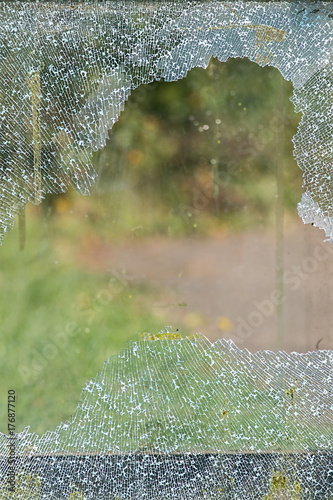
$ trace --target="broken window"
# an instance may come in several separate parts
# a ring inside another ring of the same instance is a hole
[[[280,498],[330,498],[332,494],[332,352],[328,350],[302,354],[261,351],[253,355],[225,340],[211,344],[199,335],[180,336],[174,329],[149,333],[108,359],[100,373],[85,385],[76,411],[54,431],[37,435],[26,431],[0,435],[2,498],[154,498]],[[133,90],[156,81],[174,82],[185,77],[194,68],[206,68],[213,57],[222,63],[231,58],[247,58],[258,65],[275,67],[285,80],[292,82],[294,111],[303,115],[293,140],[295,158],[303,174],[303,194],[297,210],[303,221],[324,230],[327,240],[332,241],[331,198],[332,143],[331,54],[333,11],[328,3],[296,2],[113,2],[3,2],[0,6],[0,144],[1,236],[12,229],[16,215],[22,216],[27,203],[38,205],[51,193],[62,193],[71,188],[86,195],[98,180],[92,159],[108,140],[108,133],[117,122]],[[66,334],[43,347],[44,361],[60,354],[65,357],[70,340],[83,333],[68,317]],[[130,278],[114,269],[109,284],[97,292],[99,306],[106,304],[125,289]],[[86,306],[90,296],[83,294],[75,298],[86,315],[86,334],[95,310]],[[250,321],[254,322],[280,301],[275,294],[268,305],[262,300]],[[140,152],[131,148],[128,153],[133,164],[140,164]],[[33,370],[20,367],[22,374],[37,384]],[[291,286],[302,279],[296,271],[288,276]],[[203,133],[211,125],[190,120]],[[43,315],[32,296],[31,313]],[[227,330],[227,317],[220,317],[221,331]],[[324,259],[322,247],[311,258]],[[251,323],[241,327],[244,341]],[[188,207],[183,207],[186,217],[192,217]],[[147,133],[155,126],[150,119]],[[306,266],[314,268],[313,259]]]

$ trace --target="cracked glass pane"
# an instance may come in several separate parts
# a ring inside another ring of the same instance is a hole
[[[332,282],[332,44],[333,8],[329,2],[177,1],[129,1],[38,2],[4,1],[0,5],[0,239],[3,243],[0,282],[3,291],[2,308],[1,378],[9,400],[1,401],[0,466],[0,498],[111,499],[222,499],[333,499],[332,414]],[[302,221],[325,231],[326,244],[311,226],[304,231],[305,245],[291,233],[284,234],[284,222],[291,217],[288,207],[297,204]],[[275,220],[276,247],[273,255],[268,233],[255,233],[256,243],[249,239],[255,223],[269,228]],[[16,215],[19,219],[19,245],[23,252],[15,252],[11,232]],[[292,152],[303,177],[303,184],[293,169]],[[165,246],[164,235],[183,238]],[[253,65],[263,72],[262,82],[255,79]],[[171,319],[180,328],[159,329]],[[180,136],[176,123],[187,113]],[[293,130],[293,144],[287,145],[286,134]],[[237,77],[246,90],[239,91]]]
[[[305,192],[299,206],[299,213],[305,221],[325,230],[327,238],[331,238],[331,153],[331,90],[332,57],[331,53],[332,9],[325,1],[316,8],[311,3],[281,2],[254,3],[250,2],[165,2],[137,3],[129,2],[83,2],[71,4],[64,2],[2,2],[1,7],[1,150],[1,222],[2,234],[13,226],[14,217],[28,202],[39,203],[46,193],[65,191],[70,185],[85,195],[96,178],[91,162],[91,153],[105,145],[108,133],[118,118],[131,91],[140,85],[161,79],[172,81],[183,78],[192,67],[206,67],[212,56],[224,61],[231,57],[246,57],[262,66],[269,65],[276,67],[285,79],[293,83],[295,109],[303,114],[298,131],[294,139],[296,160],[304,173]]]
[[[255,354],[240,350],[230,341],[221,341],[211,344],[201,335],[180,339],[180,334],[168,328],[156,335],[144,333],[141,340],[129,344],[127,348],[108,360],[99,374],[85,385],[77,408],[71,418],[56,429],[41,436],[25,431],[14,436],[1,436],[2,475],[8,471],[8,447],[16,445],[17,492],[28,492],[34,478],[35,498],[75,498],[75,492],[85,498],[267,498],[329,498],[332,493],[332,350],[305,354],[262,351]],[[8,479],[2,479],[2,498],[10,498]]]

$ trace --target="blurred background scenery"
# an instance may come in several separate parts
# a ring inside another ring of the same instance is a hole
[[[1,262],[0,278],[1,292],[0,311],[2,340],[0,353],[1,399],[0,431],[6,432],[7,390],[14,387],[17,393],[17,432],[29,424],[32,431],[42,433],[70,417],[76,407],[83,385],[101,369],[105,360],[143,332],[157,333],[168,324],[185,336],[199,331],[213,341],[219,338],[232,339],[240,348],[302,351],[333,348],[332,282],[333,258],[329,243],[323,243],[324,233],[310,226],[304,226],[296,211],[303,191],[301,173],[293,157],[293,138],[302,115],[295,113],[291,102],[292,84],[283,80],[278,70],[270,67],[263,68],[245,59],[222,63],[212,59],[207,69],[195,68],[179,82],[157,82],[139,87],[132,93],[118,122],[110,132],[107,146],[92,157],[98,176],[90,197],[79,196],[74,191],[47,197],[40,206],[26,206],[26,241],[24,250],[19,249],[19,223],[6,237],[0,250]]]

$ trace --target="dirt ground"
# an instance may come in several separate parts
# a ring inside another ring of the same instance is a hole
[[[284,243],[283,292],[276,279],[276,240],[274,231],[258,230],[234,234],[224,234],[207,238],[177,238],[159,237],[144,239],[139,237],[121,244],[86,241],[78,258],[81,264],[99,271],[114,269],[118,272],[125,271],[130,283],[145,286],[149,292],[146,299],[153,312],[161,318],[161,325],[171,325],[181,331],[184,327],[192,333],[201,332],[212,341],[222,338],[232,339],[238,346],[253,352],[260,349],[295,351],[302,352],[312,350],[333,348],[333,244],[323,242],[325,233],[311,226],[304,226],[300,220],[285,229]]]

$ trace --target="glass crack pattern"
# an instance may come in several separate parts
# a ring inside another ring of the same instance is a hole
[[[15,436],[17,476],[28,492],[28,477],[39,484],[39,494],[30,498],[74,498],[113,499],[146,498],[209,499],[332,498],[333,492],[332,418],[333,351],[318,351],[305,354],[263,351],[255,354],[237,348],[231,341],[221,340],[211,344],[202,334],[180,339],[178,334],[167,330],[157,335],[144,334],[142,340],[130,343],[122,352],[108,359],[100,373],[85,385],[77,408],[70,420],[62,424],[53,432],[47,432],[40,437],[26,430]],[[2,498],[7,498],[5,477],[10,436],[0,435]],[[81,492],[82,497],[69,496]]]
[[[283,77],[293,82],[295,111],[302,111],[303,116],[294,140],[294,153],[299,166],[303,170],[305,192],[299,206],[299,213],[303,220],[325,230],[327,239],[332,240],[332,127],[332,35],[333,9],[329,3],[298,2],[188,1],[125,2],[93,1],[76,3],[60,2],[11,2],[0,3],[0,197],[0,241],[13,226],[15,215],[21,212],[28,201],[38,205],[46,193],[63,192],[71,185],[80,193],[87,194],[96,176],[91,161],[92,152],[104,146],[110,130],[118,118],[132,90],[140,85],[162,79],[174,81],[184,77],[193,66],[206,68],[212,55],[223,62],[230,58],[248,58],[262,66],[271,65],[279,69]]]
[[[260,352],[253,354],[236,348],[231,342],[221,341],[211,344],[200,335],[185,339],[166,331],[156,336],[147,334],[107,361],[98,376],[86,384],[77,408],[72,417],[54,431],[38,436],[26,431],[8,436],[0,433],[0,498],[5,499],[191,499],[333,499],[332,415],[332,351],[319,351],[307,354]],[[192,67],[207,67],[210,59],[248,58],[261,66],[272,65],[294,86],[293,104],[303,116],[294,140],[294,154],[303,173],[305,190],[298,212],[305,222],[324,229],[327,239],[333,240],[332,169],[332,37],[333,8],[328,2],[164,1],[152,2],[1,2],[0,8],[0,239],[12,228],[15,218],[29,201],[39,205],[46,193],[64,192],[70,185],[83,194],[87,194],[96,177],[91,161],[92,152],[103,147],[132,90],[141,85],[158,80],[175,81],[184,77]],[[9,489],[10,445],[15,446],[15,494]]]

